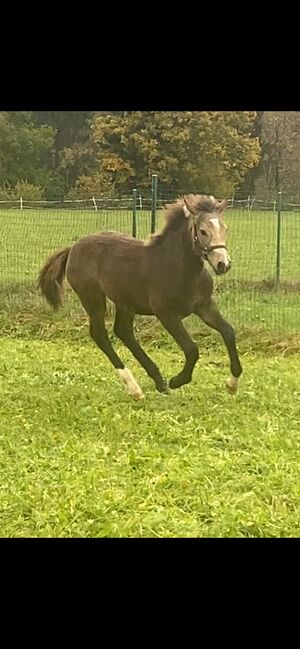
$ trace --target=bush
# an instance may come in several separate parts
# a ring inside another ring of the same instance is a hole
[[[114,186],[102,172],[89,176],[82,176],[78,178],[74,187],[70,189],[66,197],[67,198],[73,200],[83,199],[100,198],[103,196],[112,198],[116,196],[116,191]]]
[[[32,201],[42,200],[44,193],[44,189],[38,185],[34,185],[30,183],[26,180],[24,181],[22,180],[17,182],[13,188],[9,183],[5,183],[0,189],[0,200],[4,200],[11,201],[18,200],[22,197],[23,200]]]
[[[63,180],[59,175],[53,174],[49,174],[44,184],[44,198],[50,201],[54,200],[55,201],[63,201],[65,193],[65,188]]]

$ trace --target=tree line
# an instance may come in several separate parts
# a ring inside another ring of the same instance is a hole
[[[228,196],[238,193],[255,195],[259,192],[266,195],[275,191],[288,191],[291,196],[297,194],[299,164],[300,112],[220,111],[164,111],[111,111],[12,111],[0,113],[0,196],[2,200],[22,197],[31,200],[42,198],[48,199],[83,198],[124,195],[133,189],[148,190],[152,174],[158,174],[160,187],[173,190],[193,191]]]

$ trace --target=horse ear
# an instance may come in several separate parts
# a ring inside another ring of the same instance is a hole
[[[226,198],[224,199],[220,202],[218,206],[218,210],[219,212],[223,212],[225,209],[227,205],[227,200]]]
[[[183,198],[184,203],[183,208],[183,209],[185,217],[188,218],[191,216],[191,213],[188,207],[187,201],[185,195]]]
[[[192,198],[191,196],[185,196],[183,197],[184,203],[183,208],[186,218],[187,218],[193,214],[195,214],[195,209],[193,209],[193,205]]]

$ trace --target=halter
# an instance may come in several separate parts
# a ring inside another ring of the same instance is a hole
[[[198,238],[195,223],[193,224],[194,228],[194,238],[193,236],[194,242],[198,241],[201,247],[203,256],[206,260],[207,259],[207,255],[212,251],[216,249],[223,249],[227,250],[227,247],[224,245],[212,245],[208,247],[204,247],[200,242]]]

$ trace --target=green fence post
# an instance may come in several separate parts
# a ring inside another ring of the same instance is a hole
[[[280,273],[281,251],[281,222],[282,200],[282,192],[280,191],[277,195],[277,227],[276,250],[276,284],[278,285],[280,281]]]
[[[137,221],[136,216],[137,216],[136,212],[137,208],[137,189],[133,189],[132,194],[133,201],[132,214],[132,236],[136,238],[137,232]]]
[[[152,235],[155,231],[156,227],[156,216],[157,194],[157,175],[153,173],[152,178],[151,199],[151,231]]]

